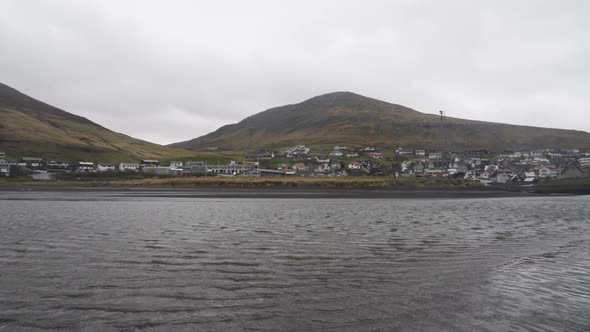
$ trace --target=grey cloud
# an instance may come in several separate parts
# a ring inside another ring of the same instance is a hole
[[[28,1],[0,1],[0,72],[3,82],[54,105],[87,117],[114,130],[160,143],[168,143],[193,138],[267,108],[300,101],[325,92],[347,90],[432,113],[444,108],[452,116],[491,121],[577,129],[590,131],[587,90],[590,85],[590,47],[586,40],[590,3],[583,1],[302,1],[293,2],[261,1]]]

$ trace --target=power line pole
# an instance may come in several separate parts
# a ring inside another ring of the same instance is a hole
[[[440,136],[441,141],[441,145],[442,147],[441,152],[445,152],[443,151],[447,148],[446,139],[446,134],[444,128],[445,113],[444,109],[439,111],[440,115],[440,128],[441,138]]]

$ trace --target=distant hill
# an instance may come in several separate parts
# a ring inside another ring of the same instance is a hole
[[[198,149],[213,147],[235,150],[244,150],[256,147],[285,147],[298,144],[319,145],[374,146],[392,148],[400,146],[407,148],[442,149],[456,151],[478,149],[487,149],[491,151],[502,151],[506,149],[569,148],[573,147],[590,149],[590,133],[580,131],[542,128],[466,120],[455,118],[446,118],[442,126],[438,115],[422,113],[403,106],[373,99],[349,92],[336,92],[315,97],[297,104],[273,108],[248,117],[238,123],[224,126],[211,133],[191,140],[170,145],[177,148]]]
[[[5,152],[10,156],[33,156],[37,157],[76,160],[112,161],[135,160],[142,158],[171,158],[178,155],[185,155],[190,152],[170,148],[133,138],[107,129],[83,117],[72,114],[42,102],[26,95],[6,85],[0,83],[0,151]]]

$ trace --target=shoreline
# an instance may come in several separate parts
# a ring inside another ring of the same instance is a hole
[[[11,186],[1,185],[0,193],[8,194],[13,193],[73,193],[88,194],[92,193],[117,197],[154,198],[261,198],[269,199],[276,198],[352,198],[356,199],[371,198],[422,199],[445,198],[453,199],[484,198],[535,197],[543,197],[548,195],[525,192],[516,192],[496,190],[444,189],[399,189],[365,188],[346,189],[336,188],[308,188],[286,187],[253,188],[211,187],[192,187],[188,188],[167,186],[120,186],[116,187],[108,186],[101,187],[37,185],[31,186]]]
[[[178,177],[172,178],[119,179],[89,179],[46,181],[18,181],[6,180],[0,181],[0,192],[60,192],[105,193],[143,197],[225,197],[229,198],[250,197],[271,198],[275,197],[378,198],[459,198],[510,197],[569,196],[590,194],[590,184],[571,180],[533,186],[484,186],[479,183],[457,179],[425,178],[412,178],[354,177],[318,178],[241,178],[219,177]]]

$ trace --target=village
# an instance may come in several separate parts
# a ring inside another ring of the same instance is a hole
[[[258,148],[246,154],[243,161],[232,161],[228,163],[208,163],[204,161],[170,161],[165,165],[157,160],[145,160],[124,162],[117,164],[107,162],[51,160],[28,156],[11,157],[0,151],[0,176],[21,178],[26,177],[36,180],[52,180],[72,174],[81,178],[102,174],[122,177],[138,174],[145,176],[200,176],[255,177],[296,176],[309,177],[363,176],[419,177],[451,177],[480,182],[485,185],[502,184],[531,184],[553,179],[590,177],[590,152],[577,149],[548,149],[528,151],[507,151],[497,154],[492,154],[485,150],[478,150],[458,152],[444,152],[421,149],[405,149],[400,147],[394,150],[379,149],[375,147],[356,147],[334,146],[332,151],[326,153],[316,152],[304,145],[298,145],[293,147],[277,151],[269,151],[263,148]]]

